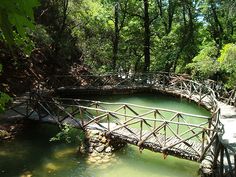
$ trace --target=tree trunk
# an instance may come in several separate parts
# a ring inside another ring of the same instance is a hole
[[[149,10],[149,4],[148,0],[143,0],[144,6],[144,63],[145,61],[144,66],[144,72],[148,72],[150,68],[150,27]]]
[[[216,3],[214,1],[210,1],[210,10],[211,10],[214,21],[213,28],[213,34],[212,34],[215,41],[218,45],[218,48],[220,49],[222,48],[223,32],[224,34],[223,28],[219,20],[216,9],[217,7],[216,8]]]
[[[171,32],[173,19],[174,13],[176,7],[175,0],[173,3],[173,0],[169,0],[168,3],[169,4],[168,7],[168,23],[167,27],[166,34],[169,34]]]
[[[119,25],[118,27],[119,23],[119,0],[117,0],[115,6],[115,14],[114,12],[115,20],[115,33],[113,41],[113,51],[112,64],[112,68],[114,72],[116,70],[116,66],[118,57],[118,53],[119,41]]]

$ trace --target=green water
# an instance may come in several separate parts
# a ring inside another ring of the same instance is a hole
[[[201,115],[208,116],[210,115],[208,111],[202,107],[198,107],[197,104],[196,104],[185,99],[179,99],[171,96],[158,94],[134,94],[130,95],[122,95],[102,96],[98,96],[90,99],[99,100],[110,102],[132,103],[134,104],[141,105],[149,107],[156,107],[169,109],[183,112],[191,114]]]
[[[78,144],[75,142],[68,144],[61,142],[49,142],[49,139],[57,133],[58,129],[52,125],[31,124],[25,127],[14,141],[0,143],[0,177],[31,177],[29,176],[41,177],[121,177],[197,177],[198,163],[180,159],[169,156],[165,159],[163,158],[162,154],[154,153],[148,150],[144,150],[141,154],[138,149],[139,148],[130,145],[117,152],[109,163],[103,163],[96,165],[90,163],[87,156],[78,154],[77,151]],[[186,101],[164,96],[156,95],[143,95],[135,94],[137,95],[115,96],[110,97],[108,96],[99,97],[104,101],[121,102],[126,102],[155,107],[169,108],[193,114],[210,115],[205,109],[200,108],[196,105]]]

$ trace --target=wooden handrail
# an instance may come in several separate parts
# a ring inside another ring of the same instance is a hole
[[[147,86],[151,88],[155,88],[167,92],[177,93],[182,96],[193,99],[200,104],[206,104],[212,113],[212,116],[205,116],[186,113],[168,109],[144,106],[128,103],[113,103],[89,100],[77,99],[53,98],[55,99],[50,101],[40,100],[41,105],[48,104],[55,105],[54,101],[59,105],[59,109],[65,112],[66,116],[65,118],[71,117],[75,118],[77,112],[82,115],[89,115],[89,121],[82,123],[83,128],[91,124],[95,123],[108,133],[114,133],[123,128],[134,134],[138,141],[137,145],[142,146],[150,137],[154,136],[164,152],[167,148],[172,148],[178,144],[184,143],[201,157],[207,152],[206,148],[209,148],[218,129],[220,112],[214,90],[205,84],[190,80],[184,76],[167,73],[137,73],[133,74],[127,73],[117,73],[115,74],[93,75],[83,75],[75,77],[69,76],[71,80],[77,79],[73,86],[82,86],[80,80],[81,79],[90,81],[90,83],[85,83],[84,87],[97,86],[101,89],[105,86],[109,86],[112,88],[125,88],[131,86]],[[193,146],[189,144],[189,140],[195,141],[195,139],[202,143],[201,153]],[[205,120],[207,121],[205,122],[197,124],[189,123],[187,118],[195,118]],[[170,132],[176,138],[176,142],[170,145],[167,141]],[[119,106],[115,111],[106,110],[106,106],[111,106],[109,105]],[[163,142],[162,142],[156,138],[156,134],[163,134]],[[144,110],[147,112],[141,114],[135,111],[136,107]],[[78,111],[71,112],[66,109],[68,107],[75,107]],[[180,126],[187,128],[183,133],[179,131]],[[134,126],[139,128],[139,133],[133,130]],[[230,99],[234,98],[235,93],[232,91]],[[106,122],[107,126],[102,125],[101,122]],[[63,76],[58,76],[58,78],[63,78]],[[92,115],[95,111],[96,116]],[[149,133],[145,132],[147,128]],[[89,106],[84,105],[89,104]]]

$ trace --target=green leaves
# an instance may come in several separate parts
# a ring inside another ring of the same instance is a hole
[[[4,111],[5,109],[6,102],[7,104],[11,99],[11,97],[5,93],[4,93],[0,91],[0,113]]]
[[[209,46],[205,46],[205,48],[201,50],[199,54],[195,57],[194,56],[193,62],[187,65],[187,69],[190,69],[192,74],[194,77],[198,77],[199,79],[203,79],[212,77],[217,72],[219,68],[219,63],[215,60],[217,59],[218,49],[213,45],[207,45]]]
[[[0,7],[0,29],[2,32],[2,34],[7,42],[10,44],[14,44],[14,41],[13,28],[15,28],[17,32],[21,37],[25,37],[26,35],[26,30],[27,28],[32,29],[34,28],[34,16],[33,9],[39,5],[39,4],[38,0],[1,0]]]
[[[6,41],[8,41],[9,44],[13,44],[14,42],[12,30],[11,24],[8,18],[8,15],[6,11],[0,7],[0,29],[2,30],[3,36],[4,36]]]
[[[221,51],[221,55],[218,59],[219,64],[220,63],[221,68],[228,76],[226,86],[230,88],[232,88],[236,86],[236,80],[235,82],[236,76],[236,45],[231,43],[224,45],[222,50]]]
[[[61,141],[68,143],[76,143],[81,144],[84,140],[85,136],[83,131],[81,130],[76,129],[71,127],[70,125],[66,124],[65,124],[61,127],[61,131],[56,134],[55,136],[50,139],[50,142]]]
[[[7,104],[11,99],[11,97],[5,93],[4,93],[0,91],[0,113],[4,111],[5,109],[6,102]],[[2,68],[2,64],[0,64],[0,74],[1,76]]]

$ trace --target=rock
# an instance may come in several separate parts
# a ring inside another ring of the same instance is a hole
[[[99,146],[103,146],[104,144],[100,142],[96,145]]]
[[[10,133],[5,130],[0,130],[0,140],[1,138],[4,139],[8,137],[10,137]]]
[[[99,143],[99,139],[94,137],[92,137],[89,141],[93,143]]]
[[[96,130],[91,130],[90,132],[90,136],[99,135],[99,133],[102,131]]]
[[[96,157],[94,157],[94,159],[99,160],[103,159],[99,156]]]
[[[108,158],[109,157],[113,155],[112,153],[107,153]]]
[[[95,148],[96,151],[98,152],[102,152],[105,148],[105,146],[103,145],[100,146]]]
[[[105,151],[107,153],[108,153],[112,152],[112,148],[110,146],[106,148]]]
[[[94,157],[98,156],[97,155],[97,154],[94,150],[93,153],[89,156]]]
[[[104,137],[101,138],[101,143],[105,144],[107,141],[108,140]]]
[[[105,158],[101,160],[103,163],[107,163],[111,160],[109,159]]]
[[[90,162],[95,163],[97,160],[95,158],[91,157],[87,160]]]
[[[93,147],[89,147],[88,150],[89,153],[92,153],[94,151]]]

